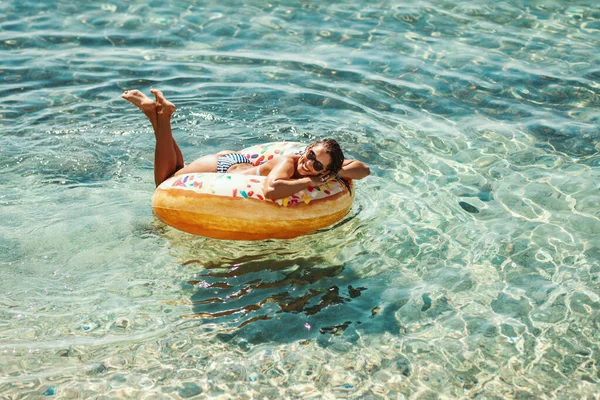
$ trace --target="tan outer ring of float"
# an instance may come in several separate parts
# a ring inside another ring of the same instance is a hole
[[[349,212],[354,196],[354,189],[351,195],[346,191],[323,199],[313,200],[308,204],[302,203],[285,207],[269,201],[263,201],[255,199],[235,198],[196,193],[192,191],[173,188],[163,189],[158,188],[154,193],[152,200],[153,211],[160,220],[169,225],[186,232],[219,239],[242,240],[287,239],[310,233],[333,224],[343,218]]]

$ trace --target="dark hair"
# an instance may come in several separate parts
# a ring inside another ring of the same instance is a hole
[[[341,169],[343,165],[344,159],[344,155],[342,151],[340,146],[336,140],[332,139],[325,139],[314,142],[314,145],[321,144],[325,149],[327,154],[330,156],[331,160],[330,164],[327,168],[327,170],[335,174],[337,174]]]

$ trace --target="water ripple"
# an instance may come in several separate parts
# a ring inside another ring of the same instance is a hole
[[[0,251],[3,255],[0,271],[0,389],[8,396],[114,397],[191,396],[332,397],[559,397],[595,397],[599,377],[595,360],[600,303],[597,290],[600,221],[597,56],[600,14],[592,1],[571,3],[438,1],[414,4],[312,4],[287,0],[276,4],[247,1],[234,5],[175,1],[160,4],[0,2],[0,79],[4,89],[0,94],[0,167],[4,176],[0,199]],[[270,141],[337,137],[348,155],[369,163],[373,175],[356,183],[356,202],[346,220],[328,229],[294,240],[255,243],[218,241],[183,234],[165,226],[150,214],[154,136],[145,117],[119,97],[123,90],[161,88],[178,107],[171,124],[188,163],[198,155]]]

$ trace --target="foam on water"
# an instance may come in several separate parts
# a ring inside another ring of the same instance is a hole
[[[0,196],[0,389],[5,396],[115,397],[420,398],[595,397],[597,393],[600,304],[598,277],[600,270],[600,145],[598,99],[600,13],[594,2],[524,1],[466,3],[459,1],[414,2],[406,6],[390,3],[311,4],[306,2],[214,2],[23,2],[0,2],[0,80],[0,169],[3,177]],[[152,87],[161,89],[178,107],[172,125],[187,162],[202,154],[280,140],[308,141],[328,135],[339,140],[348,155],[369,163],[373,175],[356,183],[356,201],[347,219],[333,227],[292,241],[228,242],[187,235],[162,225],[151,214],[153,134],[143,115],[119,97],[123,90],[136,88],[148,93]]]

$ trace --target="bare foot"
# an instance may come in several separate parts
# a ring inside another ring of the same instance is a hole
[[[135,105],[147,115],[150,113],[155,113],[157,109],[155,102],[150,98],[138,90],[130,90],[124,92],[121,97]]]
[[[161,91],[155,89],[151,89],[151,93],[155,95],[156,101],[156,111],[158,115],[165,115],[169,117],[173,114],[176,108],[174,104],[166,99]]]

